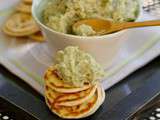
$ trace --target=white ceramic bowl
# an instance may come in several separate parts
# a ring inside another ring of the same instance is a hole
[[[88,37],[71,35],[58,32],[55,31],[49,28],[42,23],[41,13],[43,9],[40,8],[43,8],[43,3],[40,3],[48,0],[34,0],[33,2],[32,9],[32,13],[34,18],[40,27],[46,38],[49,51],[50,51],[50,54],[55,54],[52,52],[56,52],[58,50],[63,49],[67,46],[78,46],[83,50],[90,53],[93,57],[94,56],[97,61],[105,68],[111,64],[114,58],[118,53],[121,46],[127,36],[127,30],[125,30],[111,34],[107,35],[99,36]]]

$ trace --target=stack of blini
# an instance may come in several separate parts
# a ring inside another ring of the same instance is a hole
[[[92,85],[91,85],[88,83],[87,83],[83,86],[79,88],[64,83],[59,77],[56,70],[55,71],[54,67],[50,67],[46,72],[44,77],[45,81],[45,99],[48,106],[51,111],[57,115],[62,118],[69,119],[74,119],[83,118],[91,115],[101,106],[104,101],[105,97],[105,93],[104,90],[99,83]]]
[[[31,12],[32,0],[22,0],[16,7],[16,12],[13,13],[5,23],[3,27],[3,29],[4,33],[5,33],[10,36],[15,37],[28,37],[34,40],[39,41],[44,41],[44,38],[39,28],[32,17]]]

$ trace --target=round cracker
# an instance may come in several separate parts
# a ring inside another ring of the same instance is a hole
[[[52,83],[55,81],[51,82],[49,80],[45,82],[47,83],[45,84],[49,84],[48,85],[52,90],[62,93],[74,93],[78,92],[89,89],[91,86],[87,85],[81,88],[59,88],[55,87]]]
[[[86,101],[87,101],[95,94],[97,87],[97,85],[93,86],[93,87],[83,91],[75,93],[64,94],[59,96],[56,100],[55,98],[55,105],[58,106],[74,106],[79,105]]]
[[[97,90],[95,94],[92,98],[80,105],[71,107],[60,107],[58,110],[51,105],[53,105],[51,101],[49,101],[49,100],[46,96],[46,103],[52,112],[59,116],[59,117],[67,119],[77,119],[87,117],[92,114],[88,114],[90,113],[94,114],[93,113],[92,111],[94,110],[95,111],[99,108],[102,95],[101,97],[101,89],[99,88],[97,88]]]
[[[45,40],[43,34],[42,35],[41,31],[38,32],[29,36],[29,38],[30,38],[39,42],[44,42]]]
[[[11,36],[15,36],[17,37],[21,36],[21,37],[30,35],[35,33],[39,31],[39,28],[32,17],[30,15],[22,13],[16,13],[12,15],[6,22],[4,28],[3,26],[3,31],[7,34]]]
[[[31,4],[27,4],[23,2],[21,2],[21,3],[17,5],[16,10],[23,13],[31,13],[31,9],[32,5]]]

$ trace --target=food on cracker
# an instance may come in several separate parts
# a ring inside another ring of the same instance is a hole
[[[76,66],[78,66],[76,69],[81,68],[77,65],[81,62],[80,54],[85,55],[86,54],[82,54],[84,52],[75,47],[68,47],[63,51],[58,52],[57,59],[59,59],[57,63],[53,66],[49,67],[46,72],[44,77],[45,81],[45,97],[46,103],[50,110],[57,115],[62,118],[69,119],[74,119],[83,118],[91,115],[101,106],[104,101],[105,97],[105,93],[103,88],[100,84],[100,80],[96,80],[95,82],[91,82],[91,80],[82,81],[77,80],[75,76],[75,82],[73,78],[72,81],[65,80],[67,79],[59,74],[62,72],[67,72],[69,76],[72,76],[73,72],[77,72],[78,71],[73,68]],[[69,67],[66,67],[61,71],[61,69],[57,69],[57,64],[63,64],[63,66],[66,66],[66,64],[62,62],[67,61],[68,61],[70,65]],[[90,69],[85,67],[91,67],[90,65],[84,64],[86,65],[83,69],[79,69],[79,74],[75,74],[83,77],[85,76],[82,76],[81,72],[85,70],[89,70]],[[71,52],[70,49],[75,50],[82,52],[82,53],[76,54],[78,53],[76,52]],[[88,59],[88,57],[84,57],[83,59],[86,63]],[[66,69],[71,69],[71,71],[65,70]],[[78,87],[76,83],[80,84],[80,87],[79,85]],[[65,53],[70,51],[70,54]],[[91,64],[95,62],[91,62],[91,58],[90,60]],[[88,79],[87,75],[85,79]],[[67,55],[63,55],[62,53],[66,54]],[[79,59],[80,60],[78,62],[77,59]]]
[[[94,58],[89,54],[83,51],[79,50],[79,48],[77,47],[66,47],[62,52],[62,50],[57,53],[56,60],[57,64],[55,66],[59,73],[61,78],[64,78],[66,83],[72,84],[75,86],[79,87],[84,85],[84,83],[92,83],[92,84],[98,81],[102,78],[104,77],[105,73],[103,69],[100,64],[98,64]]]

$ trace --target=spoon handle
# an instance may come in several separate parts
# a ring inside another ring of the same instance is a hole
[[[123,24],[123,28],[130,28],[139,27],[152,26],[160,26],[160,20],[154,20],[150,21],[138,22],[127,22]]]

